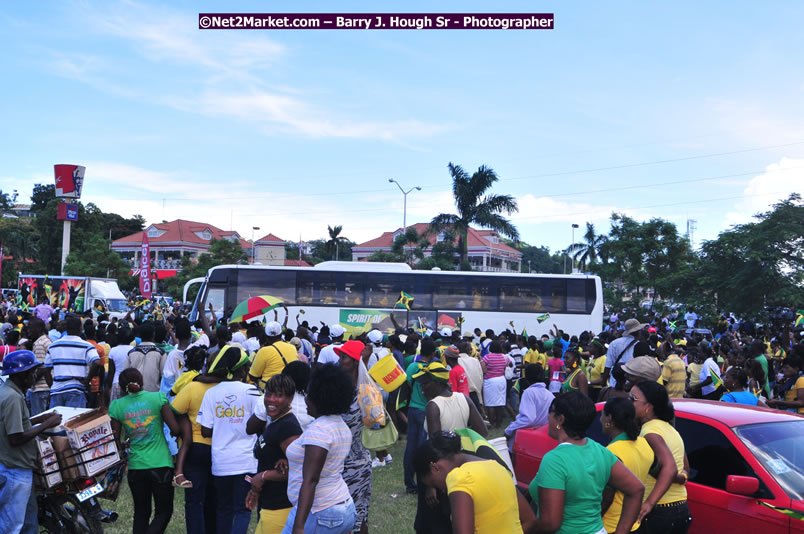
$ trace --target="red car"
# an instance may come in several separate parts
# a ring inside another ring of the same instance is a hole
[[[781,513],[759,503],[804,513],[804,417],[788,412],[713,401],[678,399],[673,402],[676,415],[675,426],[683,438],[691,470],[687,486],[689,507],[693,519],[689,533],[764,534],[804,534],[804,521]],[[544,427],[517,430],[512,460],[519,488],[526,489],[536,474],[543,456],[558,444],[549,435]],[[609,443],[602,431],[598,415],[587,436],[605,445]],[[597,405],[598,414],[602,409],[603,403]]]

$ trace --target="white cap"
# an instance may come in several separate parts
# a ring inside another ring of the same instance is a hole
[[[279,323],[275,321],[271,321],[266,324],[265,328],[265,332],[267,336],[276,336],[280,335],[282,331],[282,327]]]
[[[345,333],[345,329],[342,325],[338,324],[334,324],[329,326],[330,333],[331,337],[339,337],[344,335]]]
[[[383,338],[383,333],[376,329],[373,330],[371,330],[368,334],[368,338],[371,342],[376,344],[381,342]]]
[[[441,336],[446,337],[451,337],[452,335],[452,331],[450,328],[446,327],[444,327],[439,332]]]
[[[246,341],[246,338],[244,334],[238,331],[239,332],[235,332],[232,336],[232,344],[236,343],[242,346]]]

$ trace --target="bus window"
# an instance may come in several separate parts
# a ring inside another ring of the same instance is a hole
[[[480,306],[483,302],[483,296],[479,294],[473,295],[470,290],[469,277],[457,275],[459,276],[445,276],[435,284],[433,295],[433,306],[438,309],[474,309],[474,303],[473,299],[477,299],[476,303]]]
[[[225,296],[225,288],[210,288],[207,294],[204,309],[198,311],[205,312],[211,302],[216,313],[217,314],[224,312]]]
[[[296,273],[291,271],[247,269],[238,270],[236,299],[238,303],[252,297],[264,295],[272,296],[280,299],[286,304],[291,305],[295,303],[296,291]]]
[[[590,314],[594,309],[597,299],[597,290],[596,286],[595,279],[586,279],[586,304],[585,313]]]
[[[364,273],[366,282],[366,306],[385,308],[392,308],[399,299],[402,291],[410,293],[412,289],[405,287],[407,282],[413,281],[395,274],[381,273]]]
[[[344,306],[364,306],[364,298],[363,293],[364,291],[363,276],[357,273],[345,273],[344,282],[344,292],[342,301]]]
[[[339,304],[337,297],[336,273],[318,272],[310,270],[308,271],[301,271],[296,273],[296,305],[335,305]]]
[[[471,301],[471,309],[478,311],[486,311],[497,310],[497,290],[495,280],[482,279],[478,277],[470,277],[470,284],[472,298]]]
[[[546,308],[548,312],[557,313],[563,312],[566,298],[566,279],[544,279],[543,283],[546,289],[545,293],[548,297],[546,304]]]
[[[296,290],[296,299],[295,301],[297,305],[309,305],[313,303],[314,287],[314,280],[313,275],[316,274],[311,272],[309,273],[297,273]]]
[[[585,294],[586,280],[567,280],[567,313],[584,313],[586,306],[586,296]]]
[[[541,290],[542,280],[538,279],[529,280],[525,279],[518,279],[501,283],[499,295],[501,311],[522,312],[542,312],[547,311],[541,297]]]
[[[337,285],[334,273],[317,273],[319,274],[317,282],[317,296],[316,303],[320,305],[334,305],[339,304],[337,297]]]
[[[433,309],[433,286],[435,281],[434,277],[428,274],[417,274],[406,277],[413,280],[413,285],[412,292],[408,291],[409,294],[414,297],[411,308],[414,309]]]

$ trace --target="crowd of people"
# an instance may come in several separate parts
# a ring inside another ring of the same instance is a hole
[[[804,412],[801,333],[786,325],[747,332],[728,327],[715,335],[676,329],[661,316],[648,323],[613,313],[602,332],[570,335],[556,326],[539,338],[511,330],[421,331],[400,327],[389,335],[374,329],[348,339],[342,324],[312,326],[296,317],[296,329],[277,321],[228,323],[211,310],[192,325],[178,305],[148,315],[114,320],[35,310],[1,325],[4,385],[0,387],[0,480],[0,531],[33,533],[37,525],[32,473],[37,463],[36,436],[61,423],[60,415],[40,415],[53,407],[107,408],[120,451],[127,451],[127,479],[134,505],[133,533],[163,533],[174,516],[174,491],[183,491],[185,530],[195,533],[244,534],[257,511],[257,533],[368,533],[373,471],[394,461],[387,447],[366,444],[390,425],[406,436],[403,464],[405,490],[418,500],[414,528],[419,534],[448,532],[685,533],[690,521],[685,485],[690,472],[682,439],[673,426],[672,398],[689,397]],[[487,439],[490,429],[499,428],[512,446],[519,429],[545,426],[560,445],[546,454],[526,494],[516,489],[507,460]],[[406,375],[402,385],[389,393],[377,387],[368,371],[390,357]],[[599,422],[611,441],[606,448],[586,436],[596,416],[595,402],[605,402]]]

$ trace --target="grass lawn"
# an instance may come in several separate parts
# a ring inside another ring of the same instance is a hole
[[[403,460],[405,445],[404,434],[399,441],[390,449],[393,461],[390,465],[373,470],[372,496],[369,514],[369,527],[374,533],[412,534],[416,508],[416,495],[406,495],[403,479]],[[116,525],[105,525],[104,532],[108,534],[131,534],[133,507],[130,490],[126,486],[121,488],[117,502],[101,500],[102,507],[115,510],[120,514]],[[185,534],[183,490],[176,488],[175,492],[173,517],[166,532],[170,534]],[[491,430],[489,438],[501,437],[503,428],[508,424],[508,420],[498,429]],[[255,511],[249,533],[256,529],[257,516]]]

